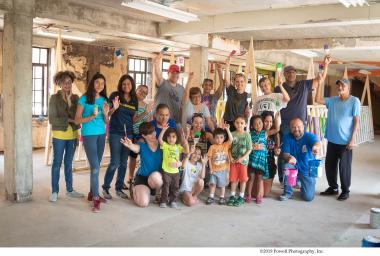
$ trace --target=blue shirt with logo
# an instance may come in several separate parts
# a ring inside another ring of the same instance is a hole
[[[157,120],[155,119],[154,118],[151,122],[151,124],[155,127],[156,135],[157,140],[158,138],[160,133],[161,133],[162,130],[163,129],[158,127]],[[170,117],[168,122],[169,128],[177,128],[177,126],[175,120],[171,118]]]
[[[298,140],[291,134],[285,135],[282,147],[282,152],[289,154],[296,158],[297,162],[296,165],[299,173],[305,176],[309,176],[309,160],[316,159],[312,153],[312,146],[319,141],[317,137],[313,134],[306,131],[303,136]]]

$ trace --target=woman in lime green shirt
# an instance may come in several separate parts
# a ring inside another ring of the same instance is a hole
[[[78,96],[72,93],[72,84],[75,79],[74,73],[70,71],[60,71],[54,77],[54,82],[62,89],[50,97],[49,106],[49,121],[52,127],[53,147],[53,158],[51,184],[52,186],[52,193],[49,200],[54,203],[58,198],[59,186],[60,170],[63,159],[64,161],[64,170],[66,185],[66,195],[70,197],[79,198],[85,196],[82,194],[77,192],[73,189],[72,172],[72,163],[78,139],[78,130],[80,126],[75,124],[74,119],[78,102]]]

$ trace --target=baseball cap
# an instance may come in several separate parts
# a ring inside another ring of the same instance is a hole
[[[284,72],[297,71],[295,67],[293,66],[287,66],[284,68]]]
[[[341,83],[348,86],[350,85],[350,81],[347,79],[340,79],[336,81],[337,86],[339,83]]]
[[[168,73],[180,73],[180,69],[178,65],[174,64],[170,65],[170,66],[168,70]]]

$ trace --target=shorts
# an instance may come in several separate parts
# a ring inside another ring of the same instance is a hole
[[[153,189],[149,186],[148,179],[149,177],[144,176],[140,175],[136,175],[134,179],[133,185],[135,186],[139,185],[143,185],[147,186],[150,190],[151,195],[155,195],[155,189]]]
[[[277,171],[277,167],[275,164],[274,167],[270,167],[269,170],[269,179],[273,179],[275,176]]]
[[[225,171],[218,171],[211,174],[210,175],[209,184],[214,184],[219,188],[227,186],[228,182],[227,177],[227,170],[223,170]]]
[[[256,168],[250,167],[248,167],[248,173],[251,174],[257,174],[258,173],[263,174],[264,172],[265,171]]]
[[[242,182],[246,182],[248,179],[247,170],[247,166],[239,163],[231,163],[230,168],[230,182],[238,182],[236,181]]]

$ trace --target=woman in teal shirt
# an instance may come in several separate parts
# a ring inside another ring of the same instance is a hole
[[[100,208],[100,202],[104,203],[107,201],[99,196],[99,175],[100,165],[104,151],[106,134],[106,129],[105,125],[107,124],[109,119],[108,114],[109,108],[108,103],[108,99],[106,95],[106,79],[102,74],[98,73],[93,76],[88,85],[87,91],[85,93],[79,100],[75,120],[77,124],[82,124],[81,134],[83,139],[83,144],[90,166],[91,175],[90,182],[90,191],[88,195],[88,200],[93,202],[92,212],[99,212]]]

